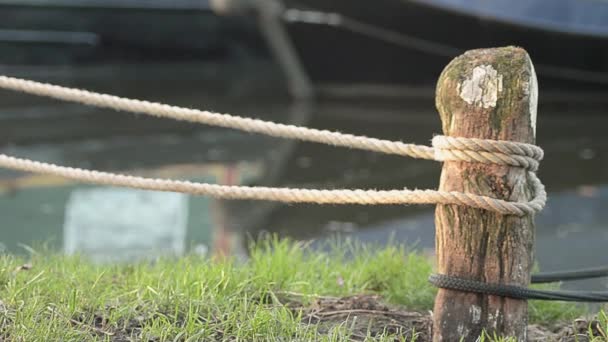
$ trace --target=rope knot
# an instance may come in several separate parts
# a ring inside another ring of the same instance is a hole
[[[543,157],[543,150],[537,146],[529,144],[510,141],[454,137],[440,135],[434,137],[432,141],[435,154],[434,159],[440,161],[460,161],[502,165],[518,167],[534,172],[538,170],[540,161]]]

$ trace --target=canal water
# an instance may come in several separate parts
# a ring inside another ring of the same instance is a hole
[[[18,254],[43,245],[69,253],[82,253],[100,261],[132,260],[169,253],[181,254],[191,250],[207,254],[234,254],[246,257],[243,246],[244,237],[272,232],[302,240],[324,241],[337,235],[380,244],[399,241],[432,255],[434,242],[433,206],[338,206],[292,205],[247,201],[229,202],[178,194],[147,192],[79,184],[59,178],[0,170],[0,249]],[[272,138],[211,127],[192,125],[64,103],[4,91],[0,93],[0,152],[76,167],[235,185],[291,186],[322,188],[437,188],[440,171],[439,163]],[[27,68],[2,70],[2,73],[119,95],[293,124],[429,145],[432,136],[441,132],[432,96],[423,92],[382,99],[361,96],[325,98],[315,103],[292,103],[285,94],[280,75],[269,64],[232,66],[203,64],[175,65],[119,65],[57,69]],[[541,86],[537,131],[539,144],[546,154],[539,173],[550,194],[546,209],[537,216],[536,259],[542,271],[608,265],[608,134],[608,103],[604,98],[573,96],[544,100]],[[606,289],[608,280],[604,279],[569,284],[575,288]]]

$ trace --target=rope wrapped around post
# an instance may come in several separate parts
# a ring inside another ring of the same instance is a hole
[[[295,126],[150,102],[124,98],[4,76],[0,76],[0,87],[25,93],[93,106],[211,125],[264,134],[270,136],[307,141],[436,161],[457,160],[467,162],[506,165],[528,169],[529,180],[534,190],[534,197],[526,202],[512,202],[468,193],[431,190],[380,190],[344,189],[330,190],[232,186],[163,179],[156,179],[59,166],[0,154],[0,167],[22,171],[48,174],[90,183],[158,191],[167,191],[209,196],[224,199],[264,200],[292,203],[341,204],[379,205],[384,204],[453,204],[483,209],[507,215],[525,216],[542,210],[547,198],[544,186],[535,174],[543,154],[543,150],[534,145],[504,141],[473,139],[457,137],[436,136],[433,140],[433,147],[379,139]]]

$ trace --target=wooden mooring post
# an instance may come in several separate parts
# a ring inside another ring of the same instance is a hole
[[[436,105],[441,117],[443,133],[448,136],[515,141],[534,144],[535,140],[538,88],[533,64],[525,50],[515,47],[471,50],[454,59],[444,70],[439,79],[436,92]],[[528,286],[533,262],[534,220],[531,216],[521,217],[504,215],[478,209],[453,205],[438,205],[436,209],[436,235],[437,273],[490,283],[495,283]],[[514,337],[518,341],[525,341],[528,318],[527,301],[440,289],[436,298],[433,315],[433,341],[474,341],[485,331],[491,334]],[[443,191],[460,191],[513,201],[531,199],[532,193],[527,181],[526,170],[499,165],[446,161],[443,166],[439,189]]]

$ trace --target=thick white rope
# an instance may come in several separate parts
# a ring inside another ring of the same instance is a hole
[[[431,190],[332,190],[231,186],[183,181],[147,178],[65,167],[23,159],[15,158],[0,153],[0,166],[16,170],[38,173],[49,174],[89,183],[159,191],[181,192],[196,195],[205,195],[223,199],[267,200],[291,203],[346,204],[378,205],[383,204],[454,204],[489,210],[500,213],[522,216],[540,211],[543,207],[546,200],[544,188],[534,173],[530,172],[530,179],[536,196],[531,202],[509,202],[478,195],[456,192],[446,192]]]
[[[434,151],[430,147],[339,133],[328,131],[270,122],[260,120],[180,107],[140,100],[123,98],[110,95],[97,93],[4,76],[0,76],[0,88],[12,90],[39,96],[48,97],[60,100],[121,111],[145,114],[158,117],[235,129],[255,133],[259,133],[276,137],[321,143],[335,146],[348,147],[390,154],[426,159],[434,159]]]
[[[511,202],[473,194],[430,190],[327,190],[232,186],[138,177],[65,167],[18,158],[0,154],[0,167],[29,172],[50,174],[84,182],[149,190],[179,192],[226,199],[269,200],[293,203],[350,204],[376,205],[381,204],[454,204],[489,210],[503,214],[522,216],[543,210],[546,200],[545,189],[535,173],[543,156],[542,149],[534,145],[505,141],[436,136],[433,140],[433,147],[397,142],[275,123],[259,120],[172,106],[145,101],[135,100],[8,77],[0,75],[0,88],[95,106],[235,129],[278,137],[308,141],[438,161],[460,161],[504,165],[518,167],[528,170],[527,174],[534,191],[534,198],[527,202]]]

